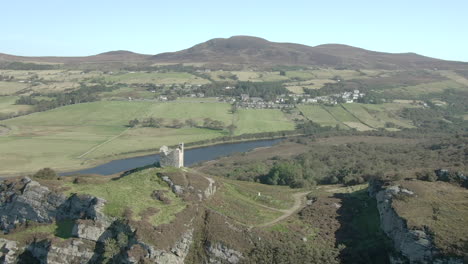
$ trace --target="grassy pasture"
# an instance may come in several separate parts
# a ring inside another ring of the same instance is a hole
[[[300,104],[299,109],[307,119],[324,126],[333,126],[340,125],[340,121],[336,119],[320,105],[316,104],[312,104],[310,105],[301,105]]]
[[[287,130],[294,130],[294,123],[286,118],[285,114],[279,110],[275,109],[238,109],[238,118],[235,124],[238,128],[236,134],[268,132]]]
[[[330,83],[336,83],[336,81],[329,79],[313,79],[306,81],[294,82],[290,82],[286,83],[286,88],[291,91],[291,92],[300,94],[304,92],[303,88],[312,89],[318,89],[322,88],[325,84]]]
[[[182,72],[171,72],[163,73],[153,72],[149,73],[143,72],[136,72],[134,73],[126,73],[122,74],[106,75],[105,78],[106,81],[111,81],[121,83],[126,83],[130,84],[135,83],[143,83],[166,84],[181,84],[185,83],[196,84],[204,84],[209,82],[208,80],[198,77],[188,73]]]
[[[28,84],[24,83],[14,82],[10,82],[0,81],[0,95],[13,95],[13,94],[22,90],[28,87]]]
[[[420,84],[412,86],[407,86],[388,90],[381,92],[385,95],[401,98],[417,98],[421,95],[431,93],[440,93],[447,89],[466,89],[466,86],[457,82],[453,80],[447,80],[445,81],[441,81],[429,83]]]
[[[360,131],[371,130],[377,128],[384,128],[386,122],[392,122],[398,126],[410,128],[413,127],[409,120],[405,120],[397,116],[395,113],[405,107],[417,107],[409,104],[397,103],[391,103],[378,105],[360,104],[355,103],[351,104],[344,104],[333,106],[323,106],[314,104],[310,105],[302,105],[298,107],[305,117],[312,121],[325,126],[336,126],[354,128]]]
[[[127,129],[128,122],[135,118],[160,117],[165,118],[167,124],[171,123],[174,118],[183,121],[192,118],[201,125],[205,117],[221,121],[228,125],[235,119],[238,127],[236,134],[262,132],[294,129],[294,125],[280,110],[241,110],[234,115],[229,112],[230,105],[226,103],[171,102],[165,103],[117,101],[102,101],[97,102],[65,106],[44,112],[36,113],[0,122],[10,129],[9,134],[0,137],[0,174],[12,174],[22,172],[32,172],[44,167],[50,167],[60,170],[69,170],[89,167],[110,160],[129,156],[136,152],[143,154],[157,150],[160,146],[175,144],[181,141],[190,142],[214,138],[226,135],[225,131],[185,127],[180,129],[168,128],[147,128],[139,127]]]
[[[24,105],[15,105],[15,101],[20,97],[14,96],[2,96],[4,97],[0,97],[0,113],[8,114],[9,113],[17,113],[22,111],[26,111],[32,108],[30,107],[32,106]]]

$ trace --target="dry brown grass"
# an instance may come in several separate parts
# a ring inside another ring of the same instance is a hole
[[[449,255],[454,254],[459,256],[464,255],[468,255],[466,248],[468,241],[468,205],[468,190],[448,183],[442,182],[406,181],[397,182],[400,186],[412,191],[416,194],[405,199],[394,199],[393,205],[398,214],[406,220],[409,227],[428,228],[434,236],[434,244],[444,253]]]

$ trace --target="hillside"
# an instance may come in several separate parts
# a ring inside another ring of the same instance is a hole
[[[164,53],[153,56],[151,60],[159,62],[191,62],[220,63],[247,64],[292,65],[301,65],[361,69],[407,69],[428,68],[451,69],[459,67],[468,68],[467,63],[445,61],[427,57],[412,53],[406,53],[396,54],[380,52],[376,52],[345,45],[333,44],[329,44],[312,47],[300,44],[271,42],[261,38],[246,36],[236,36],[226,39],[218,38],[196,45],[188,49],[176,52]]]
[[[91,56],[79,57],[32,57],[16,56],[0,53],[0,62],[24,62],[72,64],[88,63],[137,62],[147,65],[151,63],[193,63],[226,64],[258,66],[273,65],[293,65],[355,69],[383,69],[387,70],[416,69],[468,69],[468,63],[448,61],[426,57],[413,53],[400,53],[396,54],[372,51],[350,46],[338,44],[326,44],[313,47],[300,44],[271,42],[262,38],[247,36],[234,36],[229,38],[215,38],[181,51],[163,53],[152,56],[135,53],[128,51],[112,51]]]
[[[69,64],[90,63],[95,62],[93,63],[128,62],[132,62],[143,61],[151,56],[149,55],[140,54],[128,51],[121,51],[113,51],[102,53],[96,55],[79,57],[69,57],[49,56],[39,57],[17,56],[6,54],[0,53],[0,63],[10,62],[37,63],[46,63]]]
[[[299,218],[297,212],[303,208],[306,192],[300,192],[284,187],[277,187],[223,180],[186,169],[182,170],[152,168],[120,177],[85,176],[54,179],[23,178],[0,183],[0,228],[5,234],[0,234],[0,259],[10,263],[140,263],[309,263],[338,263],[336,259],[338,251],[332,242],[320,240],[304,243],[306,235],[312,239],[314,235],[307,226],[306,217]],[[284,234],[285,224],[276,225],[286,219],[293,219],[297,229],[291,234]],[[265,252],[271,250],[277,251],[272,254]]]

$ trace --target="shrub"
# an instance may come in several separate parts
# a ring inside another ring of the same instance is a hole
[[[58,176],[56,172],[52,169],[50,168],[44,168],[36,172],[33,176],[33,177],[41,179],[56,179]]]

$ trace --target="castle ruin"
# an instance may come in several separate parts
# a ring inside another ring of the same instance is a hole
[[[184,143],[179,143],[178,147],[175,149],[171,149],[166,146],[162,146],[160,149],[160,166],[163,167],[174,167],[179,168],[184,167]]]

